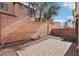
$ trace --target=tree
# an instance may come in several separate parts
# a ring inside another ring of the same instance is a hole
[[[43,16],[43,12],[45,7],[46,7],[48,3],[46,2],[29,2],[29,4],[32,8],[33,9],[32,12],[34,16],[35,20],[40,22]]]
[[[60,8],[60,6],[56,5],[52,5],[54,6],[47,6],[47,10],[48,11],[44,12],[44,17],[43,21],[45,22],[46,20],[48,22],[47,29],[47,34],[49,34],[49,21],[50,21],[52,16],[55,17],[53,16],[58,15],[58,11]],[[46,9],[45,8],[45,10],[46,10]]]
[[[36,7],[37,3],[33,2],[29,2],[29,7],[31,5],[33,9],[32,12],[34,16],[35,20],[36,21],[37,21],[36,14],[36,9],[37,11]]]
[[[48,2],[30,2],[31,7],[33,8],[32,12],[35,18],[35,21],[39,21],[39,23],[42,19],[43,22],[47,21],[51,21],[50,20],[53,15],[53,19],[55,15],[58,15],[58,11],[60,8],[61,7],[53,2],[52,4],[54,5],[49,5]],[[47,35],[49,31],[49,23],[47,26]],[[38,18],[38,19],[37,20],[37,18]]]
[[[43,16],[43,12],[45,11],[44,8],[48,6],[48,3],[46,2],[41,2],[38,8],[39,10],[39,22],[41,20]]]
[[[43,18],[43,22],[45,19],[48,19],[52,17],[52,16],[55,17],[53,16],[58,14],[57,11],[60,7],[56,4],[53,2],[52,4],[54,5],[51,6],[47,3],[49,2],[29,2],[29,6],[32,6],[30,7],[34,10],[32,10],[32,14],[34,15],[35,21],[41,21]]]
[[[58,11],[60,8],[60,6],[56,5],[52,5],[54,6],[48,6],[47,10],[44,14],[44,20],[48,20],[51,19],[52,15],[53,17],[57,15],[58,15]]]

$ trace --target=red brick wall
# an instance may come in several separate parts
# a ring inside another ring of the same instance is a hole
[[[3,28],[7,27],[7,26],[12,24],[13,23],[17,21],[17,18],[16,17],[4,14],[0,14],[0,29],[1,27],[0,31],[1,35],[3,33],[1,32]],[[1,42],[1,38],[0,36],[0,40]],[[6,30],[6,29],[5,28],[5,30]]]
[[[17,41],[26,38],[26,36],[28,37],[28,36],[30,36],[30,34],[27,35],[27,34],[25,35],[25,33],[29,33],[30,32],[30,33],[34,33],[39,26],[39,24],[36,23],[33,23],[33,22],[27,22],[27,20],[32,20],[32,18],[30,18],[27,15],[28,14],[30,9],[29,8],[25,8],[24,5],[22,9],[18,7],[20,7],[19,4],[17,3],[14,6],[13,3],[7,2],[6,4],[8,4],[8,11],[0,10],[0,12],[3,12],[3,13],[0,13],[0,21],[1,21],[1,38],[0,41],[1,43],[6,43],[6,42],[13,42],[13,41]],[[17,17],[14,16],[10,16],[15,14]],[[8,16],[7,14],[9,14]],[[20,23],[19,21],[21,21]],[[6,13],[4,14],[4,13]],[[10,14],[12,14],[10,15]],[[20,18],[18,19],[18,18]],[[19,23],[17,24],[17,23]],[[26,24],[24,25],[24,24]],[[21,33],[21,34],[20,34]],[[4,39],[3,39],[4,38]]]
[[[0,44],[1,42],[1,14],[0,16]]]
[[[79,18],[78,20],[78,24],[77,27],[78,25],[77,31],[78,29],[77,33],[78,31],[77,35],[78,41],[77,40],[78,44],[78,57],[79,55]]]
[[[10,2],[6,3],[8,4],[8,12],[13,13],[11,14],[15,14],[14,11],[14,7],[16,6],[12,5],[14,4]]]
[[[1,19],[1,28],[3,28],[17,21],[17,18],[13,16],[11,16],[4,14],[0,14],[1,18],[0,21]]]
[[[76,29],[77,35],[76,33],[78,40],[78,56],[79,54],[79,16],[78,19],[76,23]],[[76,10],[78,17],[79,15],[79,2],[77,2],[77,8],[76,6],[77,10]]]
[[[36,32],[40,25],[41,24],[37,24],[29,22],[27,23],[26,21],[26,24],[24,24],[17,29],[15,31],[8,35],[4,42],[6,43],[11,42],[22,40],[27,40],[25,41],[29,40],[32,35]]]
[[[77,2],[77,4],[76,11],[79,16],[79,2]]]
[[[2,9],[0,9],[0,12],[3,12],[11,14],[16,14],[14,13],[14,9],[15,5],[14,7],[13,3],[9,2],[5,2],[3,3],[8,5],[8,11],[6,11]]]
[[[52,35],[62,36],[69,37],[75,37],[75,29],[65,29],[59,28],[61,29],[52,29],[51,32]]]
[[[44,24],[32,21],[28,21],[30,20],[33,18],[26,17],[24,18],[19,20],[15,22],[11,23],[11,25],[9,25],[6,27],[2,29],[1,39],[1,43],[5,43],[17,41],[26,39],[27,41],[28,39],[29,38],[37,38],[40,34],[40,37],[43,37],[47,35],[47,25],[45,22]],[[54,25],[50,24],[49,27],[49,33],[50,33],[52,28],[58,28]],[[27,20],[28,18],[29,20]]]
[[[28,13],[32,10],[30,8],[26,7],[23,5],[19,3],[12,4],[14,3],[11,2],[5,2],[3,3],[8,5],[8,11],[6,11],[2,9],[0,9],[0,13],[1,12],[7,13],[15,15],[19,18],[21,18],[28,15]]]
[[[38,23],[31,21],[26,20],[29,19],[29,20],[31,19],[27,17],[25,18],[20,20],[11,24],[11,25],[6,27],[2,29],[1,40],[2,45],[4,43],[5,43],[17,41],[27,39],[25,40],[29,40],[26,38],[30,38],[32,35],[33,34],[35,33],[41,24],[39,23]]]
[[[27,16],[30,11],[30,9],[21,4],[17,3],[15,5],[15,15],[19,18],[23,18],[21,17]]]

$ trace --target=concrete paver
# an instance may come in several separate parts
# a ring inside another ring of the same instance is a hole
[[[74,56],[77,55],[76,45],[69,42],[61,41],[62,39],[60,37],[50,36],[46,36],[46,37],[33,41],[26,42],[24,41],[25,42],[20,41],[22,42],[17,42],[12,44],[12,43],[4,47],[7,47],[0,50],[0,56],[15,56],[19,55],[23,56],[21,55],[26,56],[30,56],[28,55],[32,56],[35,55],[33,56],[38,56],[36,55],[41,56],[51,56],[49,55],[53,56],[57,56],[58,55],[59,56],[66,55],[70,56],[69,55],[73,56],[72,55]]]
[[[64,56],[65,54],[74,56],[75,55],[77,55],[76,45],[75,44],[72,46],[72,43],[68,42],[60,41],[61,40],[50,39],[50,38],[46,40],[31,46],[27,47],[25,47],[17,51],[16,51],[18,55],[23,56]],[[69,47],[76,47],[73,49],[71,49],[73,51],[69,53],[66,51],[71,51],[69,49],[71,48]],[[74,53],[73,54],[73,52],[74,52]],[[69,54],[67,54],[67,53],[68,53]]]

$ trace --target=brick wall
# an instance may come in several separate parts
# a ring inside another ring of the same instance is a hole
[[[20,40],[26,38],[26,35],[28,37],[31,35],[29,34],[27,35],[26,33],[34,33],[39,26],[41,24],[30,22],[28,22],[29,19],[29,21],[33,19],[34,18],[31,18],[27,16],[30,11],[30,8],[25,7],[22,5],[24,7],[21,8],[19,3],[17,3],[14,5],[13,3],[9,3],[10,2],[6,3],[7,4],[8,4],[8,11],[5,11],[0,9],[0,20],[1,24],[0,22],[1,26],[0,25],[1,29],[1,32],[0,30],[1,36],[0,43],[12,42]],[[33,27],[35,28],[32,28]]]
[[[79,49],[79,18],[78,21],[78,35],[77,33],[78,37],[78,51]],[[79,50],[78,52],[78,57],[79,55]]]
[[[10,2],[7,2],[7,3],[6,2],[0,2],[3,3],[3,6],[5,3],[6,5],[4,6],[3,8],[0,8],[0,12],[10,13],[9,14],[16,14],[14,13],[14,8],[16,7],[13,5],[13,3]],[[5,8],[7,9],[6,11]],[[7,6],[7,7],[4,7]],[[4,8],[4,9],[3,9]]]
[[[29,39],[32,35],[37,33],[38,34],[34,36],[36,37],[39,36],[40,34],[42,38],[43,36],[47,35],[47,24],[37,23],[38,22],[33,22],[34,20],[34,18],[26,16],[28,15],[28,13],[32,10],[28,8],[25,8],[23,5],[21,8],[19,3],[17,3],[14,5],[11,3],[6,3],[10,5],[8,6],[12,8],[9,8],[9,13],[7,12],[6,11],[4,15],[4,13],[0,13],[1,28],[1,36],[0,43],[3,44],[5,43],[17,41],[25,39],[27,40],[28,37]],[[57,26],[56,25],[52,27],[52,25],[50,25],[49,28],[49,33],[51,29],[52,28],[56,28]],[[13,16],[12,12],[13,14],[14,12],[17,17]]]
[[[6,27],[1,30],[2,34],[1,35],[1,43],[4,44],[2,43],[7,43],[21,40],[29,40],[29,38],[33,38],[34,39],[38,38],[38,36],[43,37],[47,35],[47,28],[48,24],[44,23],[40,23],[32,21],[31,22],[31,18],[32,20],[33,18],[26,17],[24,18],[12,23]],[[50,33],[52,28],[57,28],[59,27],[51,24],[50,23],[48,32]],[[27,20],[28,18],[29,20]]]
[[[78,18],[76,17],[75,16],[79,16],[79,6],[79,2],[76,2],[76,4],[75,8],[76,6],[75,10],[74,14],[75,12],[74,18],[75,22],[76,33],[76,37],[78,45],[78,56],[79,54],[79,25],[78,27],[79,23],[79,17]]]
[[[7,2],[8,6],[8,12],[9,12],[13,14],[15,14],[14,10],[15,11],[14,9],[16,7],[12,4],[14,3],[8,2]]]
[[[1,17],[0,21],[1,19],[1,28],[3,28],[19,20],[16,19],[18,18],[14,16],[10,16],[5,14],[0,14]]]
[[[25,16],[28,16],[28,12],[29,13],[31,9],[27,7],[26,7],[23,5],[19,3],[16,3],[15,6],[15,15],[19,18],[21,18]]]
[[[25,20],[28,19],[30,20],[30,18],[26,17],[22,19],[17,21],[18,22],[15,22],[10,25],[9,25],[1,30],[2,34],[1,32],[1,44],[8,43],[21,40],[28,40],[32,35],[33,34],[34,34],[41,24],[39,23],[38,23],[31,21]]]
[[[52,29],[51,32],[52,35],[61,36],[69,37],[73,37],[74,39],[75,35],[75,29],[66,29],[62,28],[64,29],[60,28],[58,29]]]
[[[1,42],[1,14],[0,16],[0,44]]]
[[[0,32],[2,35],[2,29],[8,26],[9,25],[10,25],[18,20],[17,19],[15,16],[11,16],[7,14],[4,14],[0,13],[0,29],[1,27]],[[1,42],[1,38],[0,36],[0,40]],[[6,29],[5,28],[5,30],[6,30]]]

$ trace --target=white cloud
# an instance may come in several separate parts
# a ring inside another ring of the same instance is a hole
[[[73,19],[73,16],[69,16],[69,19]]]
[[[73,2],[65,2],[63,5],[63,7],[68,7],[73,10],[74,8],[75,10],[75,3]]]
[[[73,16],[69,16],[68,19],[71,19],[73,22],[74,18]]]
[[[62,23],[66,21],[66,20],[55,19],[54,22],[61,22]]]

